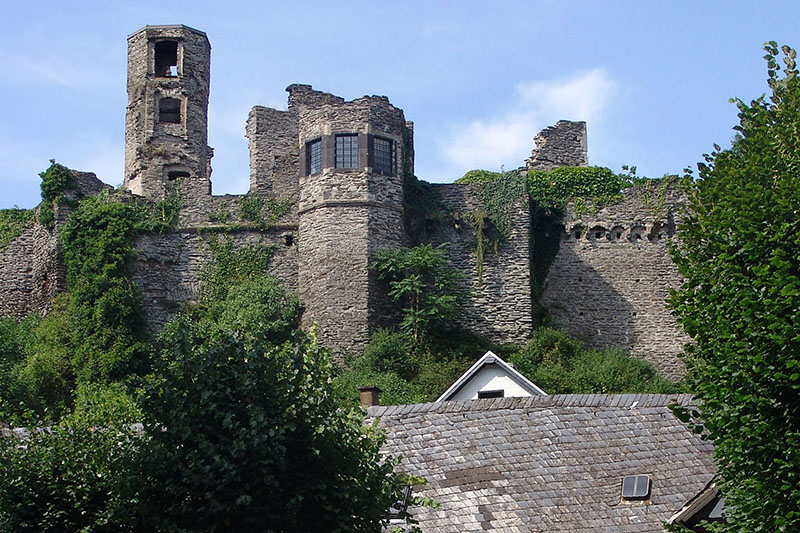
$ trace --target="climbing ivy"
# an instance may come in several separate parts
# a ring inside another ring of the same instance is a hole
[[[251,223],[261,230],[264,231],[273,226],[281,216],[288,212],[291,207],[292,203],[290,199],[277,200],[269,196],[242,196],[239,201],[239,214],[242,219]]]
[[[274,246],[257,243],[250,243],[238,246],[230,239],[220,240],[217,236],[212,234],[206,240],[211,253],[211,259],[204,269],[201,276],[203,284],[201,290],[201,296],[208,300],[221,300],[227,297],[228,291],[236,285],[267,275],[268,266],[274,252]]]
[[[15,209],[8,209],[0,210],[0,251],[6,248],[12,241],[18,237],[34,218],[34,211],[14,208]]]
[[[528,185],[532,202],[542,208],[552,210],[563,210],[569,201],[577,197],[586,198],[592,198],[594,206],[605,205],[618,201],[621,197],[621,191],[630,184],[625,175],[621,174],[616,174],[606,167],[588,167],[559,167],[550,171],[532,170],[528,172]]]
[[[40,224],[49,229],[53,228],[55,224],[55,213],[53,203],[62,203],[64,200],[63,192],[74,185],[74,181],[70,170],[66,167],[59,164],[53,159],[49,168],[43,172],[39,174],[42,180],[40,186],[41,190],[42,204],[40,205],[38,219]]]

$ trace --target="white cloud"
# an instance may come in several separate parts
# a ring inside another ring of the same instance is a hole
[[[492,118],[484,120],[478,119],[465,124],[453,126],[441,148],[442,159],[439,176],[448,181],[463,174],[467,170],[475,168],[498,170],[502,165],[511,168],[521,165],[533,147],[532,137],[546,126],[554,124],[560,119],[575,120],[585,120],[595,128],[602,122],[604,113],[619,91],[619,86],[604,69],[598,68],[567,79],[521,82],[515,88],[515,100],[505,111]]]

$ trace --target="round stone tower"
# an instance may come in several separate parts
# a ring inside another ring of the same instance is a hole
[[[299,293],[305,308],[303,318],[305,327],[316,322],[321,343],[338,351],[363,345],[374,328],[386,324],[389,307],[384,286],[369,268],[369,260],[379,250],[404,245],[402,176],[404,155],[409,159],[411,155],[411,125],[405,122],[403,111],[391,105],[386,97],[370,96],[347,102],[339,97],[313,90],[308,85],[293,85],[288,88],[290,112],[297,112],[300,155],[299,242]]]
[[[211,150],[207,145],[207,119],[210,72],[210,44],[205,33],[182,25],[148,26],[128,36],[128,69],[124,188],[132,193],[155,199],[161,199],[167,190],[180,181],[182,190],[199,194],[210,194],[210,164]]]

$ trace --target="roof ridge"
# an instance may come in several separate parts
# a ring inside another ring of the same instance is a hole
[[[367,411],[369,417],[376,417],[406,415],[427,412],[441,412],[483,411],[495,409],[533,409],[555,407],[602,407],[624,409],[666,407],[672,404],[689,405],[693,403],[693,396],[689,394],[668,394],[631,393],[627,394],[562,394],[545,396],[515,397],[457,401],[445,401],[429,403],[394,406],[372,406]]]

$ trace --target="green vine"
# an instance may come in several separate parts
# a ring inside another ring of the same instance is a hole
[[[133,205],[136,215],[136,227],[137,231],[157,233],[163,233],[175,227],[178,221],[180,211],[183,206],[183,200],[177,187],[167,193],[163,200],[155,202],[141,198],[137,198]]]
[[[265,231],[272,227],[282,215],[288,212],[292,204],[291,200],[287,198],[279,201],[272,197],[268,196],[242,196],[239,200],[239,214],[242,219],[251,223],[259,229]]]
[[[426,221],[431,220],[441,223],[447,223],[452,221],[451,209],[443,199],[438,189],[433,185],[410,174],[405,174],[403,187],[404,213],[405,226],[415,244],[419,244],[427,239],[427,226]]]
[[[4,250],[12,241],[18,237],[34,218],[34,211],[30,210],[13,208],[15,209],[8,209],[0,210],[0,251]]]
[[[668,210],[667,203],[667,193],[674,188],[683,188],[686,184],[683,180],[676,175],[668,175],[658,179],[646,179],[638,180],[634,186],[634,192],[644,208],[651,217],[655,220],[659,220],[666,216]]]
[[[486,247],[486,237],[483,228],[487,216],[485,211],[481,209],[476,209],[464,213],[464,218],[471,226],[476,237],[476,250],[475,248],[478,283],[482,285],[483,279],[483,273],[484,259]]]
[[[231,288],[246,281],[266,276],[269,264],[274,252],[275,246],[257,243],[250,243],[238,246],[230,239],[220,240],[215,234],[211,234],[206,241],[211,253],[211,260],[203,270],[201,275],[202,283],[201,294],[204,299],[211,301],[224,299]]]
[[[48,229],[52,229],[55,225],[55,215],[54,204],[59,204],[64,202],[64,191],[74,186],[74,180],[70,170],[66,167],[57,163],[54,159],[50,159],[51,164],[49,168],[43,172],[39,174],[42,180],[40,185],[41,191],[41,196],[43,201],[39,208],[38,222]]]

